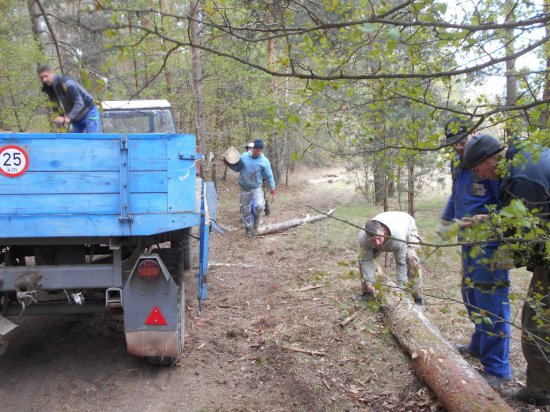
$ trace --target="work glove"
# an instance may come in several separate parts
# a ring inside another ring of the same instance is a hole
[[[276,193],[276,189],[271,189],[270,192],[271,196],[274,197],[275,197]]]

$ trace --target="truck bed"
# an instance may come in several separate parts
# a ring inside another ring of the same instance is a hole
[[[29,161],[28,171],[15,178],[0,174],[0,244],[7,244],[16,239],[25,239],[71,237],[112,237],[152,235],[171,231],[199,224],[200,214],[197,210],[195,193],[196,165],[195,139],[193,135],[163,134],[5,134],[0,134],[0,150],[8,146],[17,146],[27,153]]]

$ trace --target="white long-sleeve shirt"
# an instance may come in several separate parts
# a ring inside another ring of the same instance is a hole
[[[362,229],[359,234],[359,260],[363,277],[367,284],[373,285],[375,279],[374,258],[382,251],[393,252],[396,263],[396,269],[397,281],[400,286],[407,282],[407,266],[406,262],[407,244],[403,241],[407,241],[410,235],[419,236],[414,218],[405,212],[393,211],[380,213],[371,219],[379,222],[386,226],[389,230],[389,236],[396,239],[387,239],[382,246],[375,248],[368,242],[369,235]]]

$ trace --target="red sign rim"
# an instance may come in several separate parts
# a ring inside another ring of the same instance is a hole
[[[0,174],[1,174],[7,177],[13,178],[18,177],[22,175],[28,170],[29,166],[29,157],[27,153],[24,149],[19,146],[15,145],[8,145],[0,148],[0,155],[4,150],[9,149],[15,149],[19,151],[23,154],[24,157],[26,162],[25,166],[22,170],[15,174],[11,174],[6,172],[2,169],[0,167]]]

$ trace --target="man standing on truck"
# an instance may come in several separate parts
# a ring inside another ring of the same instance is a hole
[[[66,76],[55,74],[51,66],[44,64],[40,64],[37,69],[37,74],[42,84],[42,91],[47,94],[51,105],[57,115],[54,119],[56,126],[60,128],[69,124],[72,125],[74,133],[99,133],[99,111],[97,107],[94,103],[94,98],[78,83],[74,80]]]
[[[242,154],[238,163],[234,164],[230,164],[224,161],[229,168],[236,172],[240,173],[239,179],[240,193],[240,212],[245,231],[246,236],[252,237],[254,231],[260,226],[262,221],[261,216],[265,208],[265,198],[262,188],[262,184],[264,177],[267,181],[270,189],[271,196],[275,196],[276,190],[275,182],[269,160],[263,154],[264,144],[261,139],[256,139],[254,143],[253,149]],[[254,205],[254,217],[252,214],[250,206],[252,201]]]

